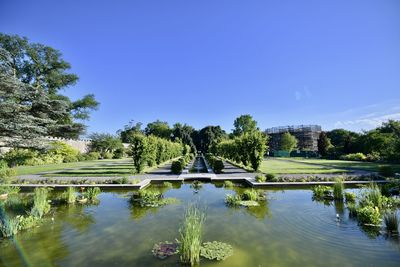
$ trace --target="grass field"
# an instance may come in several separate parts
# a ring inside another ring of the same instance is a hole
[[[344,173],[358,170],[365,171],[370,171],[377,172],[380,166],[391,166],[396,172],[400,172],[400,165],[396,164],[385,164],[366,162],[349,161],[335,160],[315,159],[295,158],[270,158],[263,161],[260,170],[265,173],[282,174],[317,174],[340,173]]]
[[[348,171],[331,167],[314,165],[302,163],[300,162],[290,161],[283,159],[274,158],[270,158],[263,161],[259,170],[264,173],[281,174],[317,174],[340,173],[344,173],[348,172]]]
[[[133,164],[131,159],[113,159],[109,160],[104,160],[88,161],[68,163],[53,164],[36,166],[22,166],[16,167],[17,175],[39,174],[45,172],[55,172],[50,175],[53,176],[115,176],[128,175],[132,172],[133,168]]]
[[[368,171],[378,172],[380,167],[383,166],[389,166],[393,168],[395,172],[400,172],[400,164],[393,164],[381,163],[369,162],[351,161],[337,160],[315,159],[295,158],[291,158],[290,160],[302,163],[315,164],[325,166],[331,168],[347,168],[363,170]]]

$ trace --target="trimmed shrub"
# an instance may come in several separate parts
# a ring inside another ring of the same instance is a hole
[[[175,161],[173,161],[171,165],[171,172],[174,174],[180,174],[182,171],[184,167],[183,163],[181,162],[183,161],[177,160]]]
[[[363,161],[367,160],[367,157],[362,153],[352,153],[354,154],[349,154],[341,156],[340,159],[344,160],[355,161]]]
[[[222,173],[223,168],[224,170],[224,165],[222,160],[218,159],[216,159],[213,161],[213,165],[212,165],[214,172],[218,174],[218,173]]]
[[[265,175],[259,174],[261,175],[257,175],[255,178],[256,181],[260,183],[266,182],[267,179]]]
[[[84,154],[86,160],[98,160],[101,156],[99,152],[90,152],[86,154]]]
[[[102,154],[102,158],[105,159],[112,159],[113,157],[113,153],[109,152],[106,152]]]
[[[275,182],[276,180],[276,176],[273,174],[267,174],[265,175],[266,177],[266,181]]]

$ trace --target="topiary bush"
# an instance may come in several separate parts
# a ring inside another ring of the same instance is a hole
[[[174,174],[180,174],[182,171],[184,167],[183,162],[179,160],[175,160],[177,161],[173,161],[171,165],[171,172]]]
[[[266,176],[266,181],[273,182],[277,181],[276,178],[277,177],[273,174],[266,174],[265,178]]]
[[[367,157],[362,153],[352,153],[354,154],[349,154],[341,156],[340,159],[344,160],[357,161],[363,161],[367,160]]]
[[[256,181],[260,183],[266,182],[267,179],[265,175],[259,174],[261,175],[257,175],[255,178]]]
[[[222,173],[223,168],[224,170],[224,165],[222,160],[218,159],[216,159],[213,161],[213,165],[212,166],[215,173],[218,173],[216,174]]]

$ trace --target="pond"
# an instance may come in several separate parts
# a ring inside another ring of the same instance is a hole
[[[268,199],[259,207],[233,208],[225,205],[224,200],[227,193],[239,193],[243,188],[226,189],[214,184],[205,184],[195,190],[190,184],[182,184],[170,189],[162,188],[165,197],[177,198],[181,202],[155,208],[143,208],[130,204],[129,197],[132,192],[119,190],[100,193],[98,205],[62,205],[54,208],[41,225],[33,229],[17,234],[13,241],[9,239],[0,240],[0,266],[179,266],[179,256],[175,255],[163,260],[155,258],[151,251],[154,244],[163,241],[174,241],[178,236],[178,231],[185,209],[189,203],[195,203],[206,210],[207,217],[204,228],[204,241],[220,241],[233,245],[234,255],[223,261],[219,262],[202,259],[201,266],[375,266],[400,266],[400,246],[397,239],[389,238],[382,234],[374,235],[360,228],[356,221],[349,217],[347,209],[338,203],[329,205],[312,200],[312,191],[308,189],[264,190]],[[340,219],[335,218],[339,213]]]

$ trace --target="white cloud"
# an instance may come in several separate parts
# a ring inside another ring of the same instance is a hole
[[[373,115],[377,113],[370,113],[372,114],[367,114],[357,119],[353,120],[338,121],[333,125],[336,127],[355,126],[359,126],[359,128],[367,128],[369,129],[377,127],[381,125],[382,123],[391,119],[396,120],[400,120],[400,113],[395,113],[387,114],[376,116]]]

